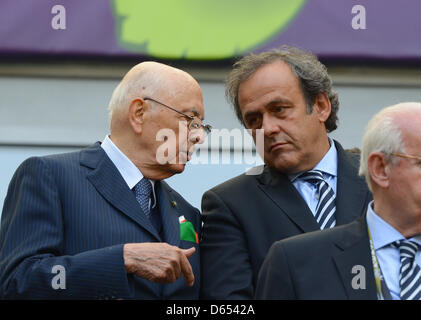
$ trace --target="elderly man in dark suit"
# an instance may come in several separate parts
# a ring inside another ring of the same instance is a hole
[[[0,239],[0,297],[13,299],[198,299],[200,277],[198,242],[201,226],[200,212],[189,204],[162,180],[183,171],[196,143],[201,142],[209,127],[202,124],[204,109],[201,88],[188,73],[156,62],[143,62],[132,68],[114,91],[110,102],[111,132],[104,140],[78,152],[27,159],[17,170],[10,184],[3,209]]]
[[[360,174],[365,176],[368,184],[373,193],[374,201],[369,204],[365,215],[352,223],[328,230],[319,231],[301,235],[277,242],[271,248],[260,271],[256,294],[259,299],[382,299],[421,300],[421,125],[421,103],[403,103],[383,109],[368,124],[363,140]]]
[[[314,55],[292,47],[283,48],[246,56],[236,63],[228,77],[226,93],[234,106],[237,116],[247,129],[251,129],[257,150],[262,149],[261,155],[266,163],[261,173],[253,174],[247,173],[234,178],[206,192],[202,200],[202,209],[204,221],[201,246],[201,259],[202,278],[201,297],[208,299],[250,299],[254,296],[259,269],[272,243],[278,240],[306,232],[329,228],[350,222],[361,216],[371,198],[365,181],[358,176],[358,155],[344,151],[339,143],[328,137],[328,133],[337,128],[338,96],[332,89],[332,82],[324,65],[320,63]],[[263,130],[264,147],[257,145],[259,130]]]

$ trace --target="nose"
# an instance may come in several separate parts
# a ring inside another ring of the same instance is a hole
[[[264,131],[264,135],[268,137],[270,137],[278,133],[279,133],[280,129],[279,124],[279,119],[268,113],[264,113],[263,116],[262,123],[262,127],[261,127]]]
[[[205,133],[203,129],[198,129],[200,130],[192,130],[189,135],[189,140],[194,144],[200,144],[204,142],[205,138]]]

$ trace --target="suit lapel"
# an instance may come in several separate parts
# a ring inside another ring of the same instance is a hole
[[[369,192],[364,180],[358,176],[358,163],[353,164],[352,160],[343,149],[339,143],[335,141],[338,157],[336,206],[336,225],[345,224],[355,220],[360,217],[365,208]],[[319,227],[312,213],[303,199],[286,175],[280,173],[275,170],[265,166],[264,172],[257,178],[260,184],[259,186],[268,197],[273,200],[280,209],[304,232],[319,230]]]
[[[94,186],[96,189],[108,202],[146,230],[158,240],[161,241],[161,240],[157,232],[147,217],[143,213],[134,195],[129,188],[115,166],[102,149],[99,143],[97,143],[90,148],[84,149],[81,153],[81,165],[89,167],[93,170],[88,173],[87,178]]]
[[[358,300],[377,299],[373,267],[372,262],[365,216],[365,214],[356,221],[346,226],[346,230],[344,229],[343,237],[335,242],[341,251],[338,254],[334,255],[333,259],[336,265],[347,295],[349,299]],[[354,277],[359,277],[364,281],[365,279],[365,289],[353,288],[353,281]],[[364,267],[362,272],[360,266]]]
[[[312,213],[304,200],[290,181],[287,176],[276,171],[266,166],[262,175],[258,177],[260,183],[259,186],[262,190],[303,232],[315,231],[320,229]]]
[[[337,185],[336,204],[336,225],[345,224],[355,220],[361,216],[365,209],[366,201],[365,201],[368,195],[368,189],[363,179],[358,176],[358,172],[357,163],[353,165],[351,161],[352,161],[343,149],[340,144],[335,141],[335,145],[338,153]]]
[[[157,182],[156,189],[162,221],[165,241],[170,244],[175,246],[179,246],[180,242],[180,231],[179,214],[177,210],[176,211],[177,206],[175,201],[172,195],[172,189],[163,181]]]

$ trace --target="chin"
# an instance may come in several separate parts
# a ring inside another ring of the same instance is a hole
[[[173,174],[178,174],[183,172],[185,168],[186,164],[179,163],[177,164],[171,164],[169,169],[170,169],[171,172],[173,172]]]
[[[291,174],[295,173],[299,171],[299,164],[293,161],[289,161],[285,159],[284,159],[276,158],[278,159],[273,159],[266,161],[266,164],[270,167],[277,170],[278,171],[287,174]]]
[[[174,164],[170,165],[166,164],[168,165],[162,166],[160,167],[159,172],[153,179],[158,180],[163,180],[172,177],[173,175],[182,173],[184,170],[185,165],[178,164]]]

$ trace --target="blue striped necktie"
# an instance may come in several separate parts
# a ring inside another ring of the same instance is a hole
[[[151,182],[147,179],[146,178],[142,178],[135,186],[134,188],[136,200],[138,201],[143,211],[147,218],[150,218],[150,202],[152,191],[152,186]]]
[[[312,170],[306,172],[299,176],[299,178],[312,184],[316,186],[317,188],[318,203],[316,209],[315,217],[317,222],[322,230],[325,229],[334,227],[336,223],[335,218],[336,205],[335,204],[335,195],[333,190],[325,180],[324,180],[322,172],[318,170]]]
[[[406,240],[400,240],[391,244],[392,247],[399,249],[400,255],[400,263],[401,263],[399,279],[401,292],[400,291],[400,296],[402,300],[421,300],[421,268],[416,264],[415,258],[416,252],[420,249],[420,245],[414,241]]]

